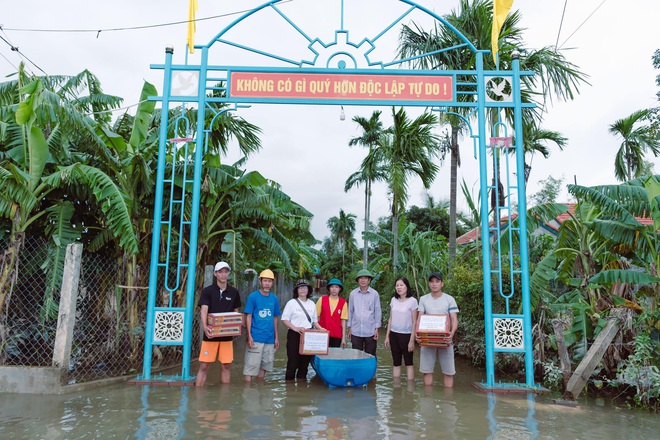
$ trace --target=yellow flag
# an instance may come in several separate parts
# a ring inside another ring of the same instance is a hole
[[[198,0],[189,0],[189,18],[188,25],[187,42],[190,55],[194,52],[194,37],[196,29],[195,18],[196,11],[198,7]]]
[[[499,35],[504,22],[509,13],[513,3],[513,0],[494,0],[493,3],[492,37],[492,54],[494,62],[497,63],[497,54],[499,49],[498,45]]]

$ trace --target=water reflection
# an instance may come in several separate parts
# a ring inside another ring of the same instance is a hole
[[[536,395],[532,394],[524,395],[522,402],[526,402],[526,415],[524,418],[520,417],[502,416],[499,421],[495,413],[497,402],[497,395],[494,393],[487,393],[488,409],[487,415],[491,434],[487,439],[535,439],[539,435],[538,422],[535,417],[535,407]]]
[[[337,439],[344,438],[374,438],[374,433],[378,431],[376,404],[376,391],[364,388],[350,389],[337,388],[331,389],[327,387],[317,378],[308,383],[297,383],[287,382],[281,391],[284,397],[281,410],[282,428],[281,435],[286,438],[296,437]]]
[[[151,406],[149,400],[150,392],[152,387],[148,386],[143,386],[141,390],[140,403],[141,401],[142,411],[138,419],[140,427],[135,434],[134,438],[152,440],[161,439],[181,439],[186,438],[185,433],[185,424],[188,414],[188,399],[189,387],[181,387],[176,389],[180,395],[178,405],[176,409],[169,405],[161,407],[157,404]]]
[[[455,389],[444,389],[441,383],[425,388],[420,381],[392,380],[390,366],[384,362],[366,389],[330,389],[310,372],[310,381],[286,382],[283,376],[285,360],[281,360],[270,379],[245,385],[240,379],[228,385],[219,384],[219,371],[210,374],[205,388],[121,385],[90,390],[74,395],[56,396],[0,395],[0,438],[57,440],[110,438],[127,439],[260,439],[269,438],[304,439],[416,439],[420,438],[463,439],[557,439],[656,438],[660,425],[660,418],[647,412],[612,407],[602,400],[598,405],[587,399],[581,399],[578,409],[551,404],[553,396],[485,394],[472,388],[472,381],[481,379],[481,373],[461,364]],[[240,364],[232,377],[240,378]],[[383,353],[379,359],[388,359]]]
[[[226,433],[229,429],[229,422],[231,422],[231,411],[228,404],[231,398],[231,392],[230,385],[226,384],[221,384],[218,390],[209,390],[206,388],[195,388],[196,396],[195,402],[204,401],[201,398],[207,391],[217,393],[219,402],[224,402],[228,406],[223,408],[207,407],[192,408],[191,413],[196,414],[196,421],[199,428],[194,435],[199,435],[204,432],[211,431],[218,433]]]
[[[273,414],[274,409],[273,404],[273,388],[253,386],[252,384],[245,384],[242,393],[242,403],[241,408],[246,425],[244,432],[244,438],[250,439],[267,438],[277,437],[274,427]]]
[[[417,398],[417,406],[416,417],[420,432],[431,432],[439,427],[442,427],[439,433],[443,438],[450,439],[458,438],[455,431],[458,424],[458,413],[454,397],[454,389],[436,388],[432,386],[424,386],[421,392]]]

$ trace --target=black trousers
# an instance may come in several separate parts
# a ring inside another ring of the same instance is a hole
[[[309,365],[313,356],[309,355],[299,355],[299,347],[301,335],[299,333],[289,329],[287,333],[287,363],[285,375],[285,380],[291,380],[297,378],[302,379],[306,379]]]
[[[356,335],[351,335],[352,348],[366,352],[375,356],[376,354],[377,341],[375,340],[373,336],[364,337],[354,336]]]
[[[341,338],[337,338],[329,337],[329,347],[341,347]]]
[[[398,367],[402,366],[402,357],[406,366],[413,366],[413,352],[408,351],[408,345],[412,334],[403,334],[390,331],[390,344],[393,361],[393,366]]]

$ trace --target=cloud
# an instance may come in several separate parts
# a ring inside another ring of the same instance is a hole
[[[583,86],[575,100],[565,103],[554,102],[545,117],[544,128],[561,132],[570,139],[564,153],[554,149],[548,161],[538,156],[534,159],[528,194],[538,191],[538,182],[550,175],[586,185],[612,183],[614,155],[621,141],[608,134],[608,125],[638,109],[657,105],[655,75],[651,62],[652,53],[660,47],[660,30],[657,26],[660,4],[654,0],[632,0],[625,4],[588,0],[570,3],[563,13],[564,2],[539,2],[535,0],[517,0],[512,7],[521,11],[529,47],[554,46],[558,40],[567,58],[590,76],[591,86]],[[175,64],[185,61],[186,26],[182,25],[135,30],[76,33],[44,33],[16,31],[11,29],[114,29],[187,20],[187,2],[168,0],[94,2],[94,7],[82,0],[50,2],[23,0],[3,7],[3,35],[49,74],[75,74],[86,68],[98,76],[106,92],[123,97],[126,105],[137,103],[143,80],[148,80],[162,90],[162,71],[149,68],[151,64],[163,64],[165,46],[175,46]],[[248,161],[247,166],[280,183],[285,192],[316,215],[311,230],[319,240],[328,235],[326,224],[329,217],[338,215],[340,209],[357,215],[358,232],[363,229],[364,190],[359,188],[343,193],[345,179],[357,169],[367,151],[348,147],[348,139],[360,134],[351,118],[356,115],[368,117],[375,108],[345,106],[346,121],[339,121],[339,106],[255,105],[248,109],[241,109],[239,114],[263,129],[263,150]],[[407,9],[409,5],[393,0],[346,1],[348,14],[344,24],[356,39],[375,36],[393,14]],[[306,1],[281,2],[279,7],[293,18],[306,36],[330,39],[339,25],[338,2],[314,2],[316,9],[305,9]],[[272,22],[261,20],[260,25],[246,30],[245,39],[291,53],[306,37],[293,29],[282,35],[274,32]],[[240,2],[200,2],[197,17],[216,16],[259,5],[263,1],[248,0]],[[458,175],[471,187],[478,181],[478,162],[473,156],[473,143],[463,139],[461,149],[463,163]],[[236,19],[235,14],[197,23],[196,42],[203,44]],[[449,198],[449,163],[444,163],[430,193],[436,198]],[[385,185],[375,185],[372,220],[390,212]],[[389,35],[379,38],[374,58],[395,59],[396,39]],[[0,74],[9,75],[21,60],[6,45],[0,51]],[[418,3],[440,14],[446,14],[459,3],[425,0]],[[411,179],[410,204],[422,205],[422,186]],[[235,49],[236,58],[212,61],[230,65],[245,62],[246,55]],[[238,157],[234,148],[226,162],[232,162]],[[277,19],[277,14],[271,11],[268,20]],[[660,171],[660,159],[651,158]],[[384,119],[391,113],[383,109]]]

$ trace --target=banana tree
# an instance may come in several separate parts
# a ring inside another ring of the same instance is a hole
[[[103,95],[93,75],[86,71],[74,77],[28,77],[21,67],[16,79],[0,86],[4,105],[1,110],[2,132],[0,147],[4,154],[0,163],[0,215],[11,222],[9,241],[0,262],[0,345],[4,344],[4,326],[11,295],[18,276],[19,257],[28,228],[41,229],[59,245],[78,238],[71,225],[71,206],[65,200],[87,200],[95,205],[84,205],[98,211],[104,226],[117,241],[120,247],[134,253],[138,253],[138,244],[128,216],[128,202],[110,177],[98,168],[78,162],[80,145],[89,143],[102,146],[102,140],[96,135],[96,129],[104,118],[94,119],[87,114],[119,106],[120,99]],[[53,312],[52,297],[61,279],[47,283],[44,313]],[[63,263],[62,254],[54,257],[58,266],[49,266],[48,276],[56,279]],[[81,90],[89,91],[90,96],[81,97]]]
[[[86,153],[96,158],[102,168],[108,173],[114,176],[116,183],[128,202],[130,220],[141,250],[138,254],[121,249],[115,254],[118,264],[117,278],[114,291],[107,292],[115,297],[98,296],[99,304],[106,304],[103,308],[113,310],[115,317],[115,328],[114,343],[119,343],[122,332],[123,314],[127,315],[129,326],[128,333],[132,349],[131,358],[137,358],[141,352],[140,317],[140,288],[146,287],[146,278],[138,268],[148,267],[149,255],[148,251],[152,228],[155,175],[154,171],[158,150],[158,121],[155,115],[155,101],[150,101],[149,97],[157,95],[157,89],[145,80],[141,93],[135,116],[125,113],[117,119],[111,129],[101,125],[97,130],[99,137],[104,140],[104,145]],[[112,242],[112,236],[102,229],[89,243],[88,250],[99,251]]]
[[[569,192],[577,197],[591,202],[601,210],[603,216],[594,220],[590,227],[602,236],[607,238],[613,250],[619,257],[620,263],[606,265],[603,270],[589,279],[590,282],[614,287],[631,289],[636,286],[649,286],[645,289],[654,306],[660,297],[660,280],[658,273],[660,262],[660,175],[636,179],[619,185],[606,185],[591,187],[585,187],[577,185],[568,185]]]
[[[447,254],[446,241],[438,239],[438,234],[432,231],[418,231],[414,223],[409,223],[405,215],[402,215],[398,225],[399,261],[401,269],[396,276],[404,276],[408,278],[413,289],[420,295],[426,291],[427,287],[426,278],[430,269],[445,267],[447,260]],[[369,232],[369,238],[379,248],[391,248],[394,240],[392,230],[382,229],[378,232]],[[375,272],[381,272],[390,271],[394,263],[392,254],[380,253],[373,260],[371,266]]]

